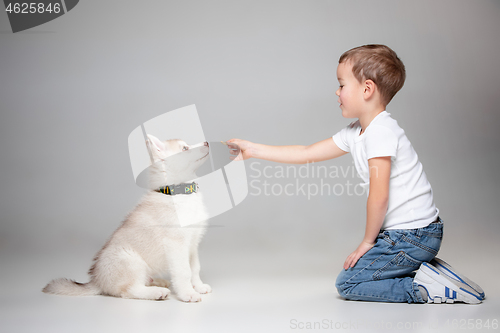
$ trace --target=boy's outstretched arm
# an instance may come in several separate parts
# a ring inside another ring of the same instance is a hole
[[[307,146],[302,145],[280,146],[274,146],[259,144],[244,140],[237,139],[233,139],[226,141],[230,147],[232,142],[241,148],[241,154],[236,157],[235,160],[245,160],[252,157],[281,163],[302,164],[313,162],[317,162],[332,159],[343,155],[347,153],[346,151],[340,149],[331,138],[329,138]]]
[[[367,217],[365,235],[362,242],[355,251],[348,256],[344,264],[344,269],[355,266],[356,262],[369,250],[374,246],[377,237],[384,221],[387,210],[389,198],[389,184],[391,169],[391,156],[373,158],[368,160],[370,175],[369,195],[367,202]]]

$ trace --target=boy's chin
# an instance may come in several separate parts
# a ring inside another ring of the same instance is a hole
[[[345,118],[356,118],[350,114],[350,113],[343,109],[342,110],[342,116]]]

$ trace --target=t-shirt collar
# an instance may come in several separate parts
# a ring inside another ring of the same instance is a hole
[[[366,132],[366,131],[371,124],[375,122],[378,118],[380,118],[384,115],[391,115],[385,110],[376,115],[368,125],[363,134],[359,135],[359,134],[361,130],[361,125],[359,128],[357,132],[356,133],[356,138],[359,139],[363,137]]]

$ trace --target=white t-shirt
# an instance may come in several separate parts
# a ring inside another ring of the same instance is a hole
[[[397,121],[390,117],[390,113],[383,111],[373,119],[363,134],[359,135],[361,128],[359,120],[352,123],[334,135],[333,139],[336,145],[341,149],[352,154],[356,170],[363,181],[360,185],[369,191],[369,173],[368,160],[375,157],[391,156],[391,168],[389,198],[388,208],[382,229],[412,229],[425,227],[436,220],[439,212],[434,203],[432,189],[416,153],[402,128],[398,125]]]

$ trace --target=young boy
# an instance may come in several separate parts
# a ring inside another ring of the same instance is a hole
[[[283,163],[302,163],[317,162],[335,158],[351,152],[356,169],[363,181],[362,185],[368,189],[366,230],[362,243],[348,256],[336,281],[337,290],[342,297],[350,300],[417,303],[452,303],[456,301],[477,304],[485,297],[482,289],[443,261],[435,257],[441,245],[443,225],[433,201],[433,193],[417,155],[405,133],[386,110],[387,105],[405,82],[405,67],[394,51],[385,45],[365,45],[347,51],[340,57],[337,73],[340,86],[336,93],[343,117],[358,119],[328,139],[306,146],[269,146],[238,139],[229,140],[228,144],[234,143],[242,150],[235,160],[244,160],[252,157]]]

